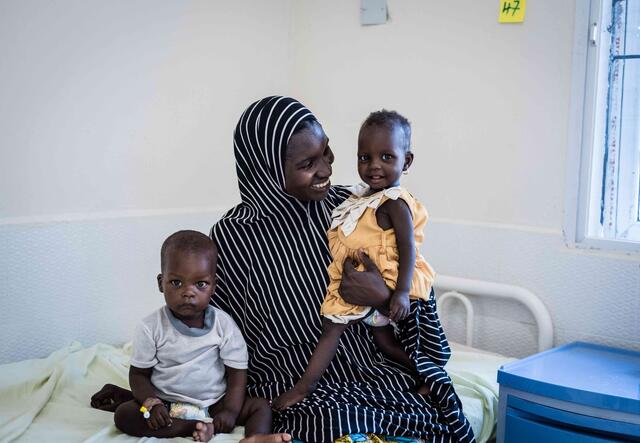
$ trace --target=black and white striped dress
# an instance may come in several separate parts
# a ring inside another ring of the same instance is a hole
[[[332,210],[350,194],[343,187],[333,187],[323,201],[302,202],[287,195],[284,190],[284,162],[286,145],[294,129],[303,120],[316,120],[309,110],[294,99],[283,97],[269,97],[252,104],[243,114],[234,133],[235,156],[242,203],[230,210],[213,226],[211,234],[219,248],[217,283],[213,303],[232,315],[244,334],[249,349],[248,394],[272,399],[289,389],[300,378],[321,333],[321,319],[319,311],[328,283],[327,267],[331,261],[326,235]],[[414,393],[417,381],[393,362],[385,360],[376,349],[366,325],[357,324],[349,328],[342,337],[337,354],[315,391],[302,402],[274,416],[274,432],[290,432],[294,438],[307,442],[330,442],[344,434],[364,432],[400,436],[412,436],[438,442],[473,441],[473,433],[463,414],[449,378],[442,368],[449,357],[450,351],[435,310],[434,297],[427,302],[412,302],[410,317],[401,323],[399,338],[432,388],[430,399]]]

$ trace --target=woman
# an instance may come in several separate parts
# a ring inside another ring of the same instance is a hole
[[[242,116],[235,130],[235,152],[242,203],[231,210],[211,230],[219,248],[218,283],[213,302],[232,315],[245,335],[250,355],[248,395],[274,398],[292,387],[302,374],[321,333],[320,307],[328,284],[327,268],[331,260],[326,235],[332,210],[348,196],[346,188],[329,186],[333,156],[327,138],[317,120],[303,105],[291,98],[269,97],[252,104]],[[438,341],[413,352],[414,359],[434,373],[424,375],[433,392],[429,399],[415,392],[417,381],[397,365],[384,359],[377,351],[364,324],[354,324],[344,334],[337,355],[316,390],[304,401],[275,416],[274,432],[290,432],[296,438],[308,442],[329,442],[347,433],[370,432],[392,435],[407,435],[440,441],[456,440],[473,441],[473,435],[460,407],[448,377],[442,369],[449,356],[449,349],[432,302],[419,304],[400,328],[407,338],[416,329],[428,340],[427,334],[437,330]],[[376,269],[360,275],[350,267],[351,279],[347,278],[341,291],[344,297],[363,295],[369,304],[371,293],[377,292],[380,305],[384,305],[389,293]],[[358,290],[363,284],[367,291]]]
[[[249,351],[248,394],[272,399],[291,388],[303,373],[321,332],[319,309],[328,283],[327,267],[331,260],[326,235],[332,210],[350,194],[345,187],[330,187],[333,157],[326,135],[312,113],[294,99],[283,97],[268,97],[251,105],[241,116],[234,135],[237,172],[242,202],[223,216],[210,231],[219,248],[216,290],[212,302],[233,316],[245,337]],[[274,416],[273,432],[286,432],[305,442],[329,442],[348,433],[371,433],[419,437],[431,441],[473,441],[473,433],[463,414],[449,378],[442,368],[451,354],[435,311],[434,300],[415,305],[408,318],[400,324],[400,342],[417,342],[414,334],[425,335],[421,349],[408,349],[419,367],[427,368],[419,380],[377,352],[366,326],[354,323],[342,336],[337,354],[314,392],[302,402]],[[340,292],[349,303],[373,305],[384,310],[390,294],[375,266],[363,256],[367,272],[356,272],[351,263],[346,263]],[[104,387],[91,401],[98,407],[124,393]],[[431,387],[431,394],[427,397],[415,392],[425,382]]]

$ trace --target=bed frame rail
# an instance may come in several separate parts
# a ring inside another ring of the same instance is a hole
[[[538,352],[543,351],[553,346],[553,326],[550,314],[543,302],[534,294],[530,291],[521,287],[511,285],[443,275],[437,275],[434,285],[435,289],[442,293],[438,298],[439,310],[443,310],[446,305],[455,300],[460,301],[466,310],[466,345],[472,346],[473,340],[473,329],[474,313],[472,304],[467,295],[482,297],[488,297],[513,300],[522,304],[530,311],[536,321],[538,332]]]

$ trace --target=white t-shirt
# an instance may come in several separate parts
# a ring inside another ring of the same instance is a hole
[[[151,379],[159,398],[173,402],[186,402],[205,408],[217,402],[226,392],[225,365],[237,369],[247,369],[248,355],[245,341],[238,327],[228,314],[210,305],[205,312],[205,325],[204,329],[190,328],[175,317],[166,305],[144,318],[137,326],[133,340],[133,351],[130,365],[141,368],[153,368]]]

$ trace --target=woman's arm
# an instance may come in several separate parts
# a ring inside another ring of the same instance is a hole
[[[401,199],[394,200],[390,199],[381,205],[378,211],[379,215],[387,217],[394,231],[399,258],[396,288],[391,297],[389,311],[389,318],[394,321],[398,321],[404,319],[409,313],[409,292],[416,260],[415,245],[413,223],[411,212],[405,201]]]

